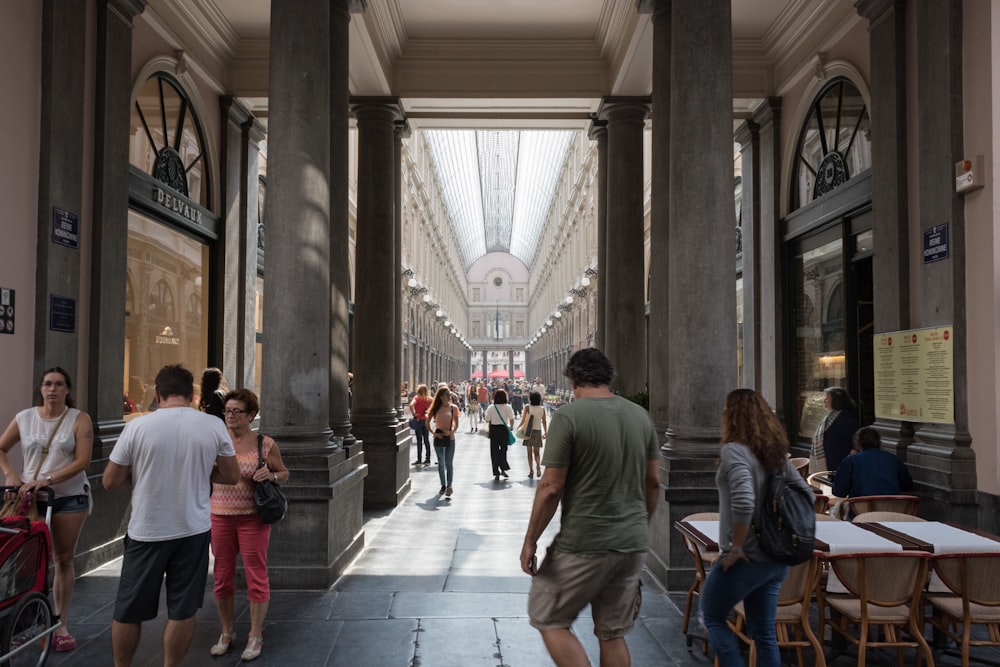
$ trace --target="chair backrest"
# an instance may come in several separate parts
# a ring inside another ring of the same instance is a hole
[[[818,514],[824,513],[828,510],[829,502],[829,497],[825,495],[819,494],[814,494],[815,508],[815,512]]]
[[[850,504],[851,512],[855,515],[875,511],[889,511],[915,515],[919,497],[911,495],[878,495],[876,496],[858,496],[845,500]]]
[[[820,471],[808,475],[806,478],[808,484],[813,487],[817,489],[821,489],[823,485],[816,479],[817,476],[824,475],[829,475],[831,471]]]
[[[991,607],[1000,606],[1000,553],[959,553],[938,555],[933,558],[933,567],[943,583],[954,593],[973,603]]]
[[[923,522],[927,520],[910,514],[887,511],[873,511],[859,514],[852,520],[857,523],[870,522]]]
[[[815,517],[817,521],[838,521],[842,520],[836,517],[826,514],[817,513]]]
[[[783,606],[801,603],[808,607],[810,599],[818,584],[821,572],[821,566],[820,553],[815,553],[812,559],[791,567],[779,591],[778,606]]]
[[[809,458],[803,457],[795,457],[790,459],[790,460],[793,465],[798,471],[803,478],[806,479],[808,475]]]
[[[698,545],[681,532],[685,548],[690,552],[694,559],[696,569],[699,575],[705,575],[704,566],[702,554],[699,550]],[[682,521],[708,521],[719,520],[720,516],[719,512],[701,512],[691,514],[683,517]]]
[[[927,581],[929,553],[917,551],[901,551],[899,552],[838,554],[826,556],[831,568],[850,593],[861,600],[862,605],[871,604],[887,607],[899,606],[919,601],[921,592]]]

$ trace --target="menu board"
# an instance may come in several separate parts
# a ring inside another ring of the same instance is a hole
[[[873,342],[874,354],[875,408],[876,417],[906,421],[949,424],[954,423],[954,390],[953,349],[954,327],[944,326],[876,334]]]

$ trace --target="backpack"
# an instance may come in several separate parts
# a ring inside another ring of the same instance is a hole
[[[796,565],[811,559],[815,541],[815,517],[814,500],[812,494],[787,477],[787,468],[779,472],[767,473],[762,495],[753,519],[752,527],[761,549],[773,560],[788,565]]]

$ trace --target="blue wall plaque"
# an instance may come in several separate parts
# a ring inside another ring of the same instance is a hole
[[[79,215],[53,206],[52,223],[52,242],[58,244],[74,249],[78,248],[79,240]]]
[[[50,295],[50,303],[49,326],[50,330],[59,332],[74,333],[75,329],[76,299],[55,295]]]
[[[923,231],[923,263],[925,264],[949,258],[948,235],[948,224],[942,225],[934,226]]]

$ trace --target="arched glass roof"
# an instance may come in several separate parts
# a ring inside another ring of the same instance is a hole
[[[574,131],[452,130],[425,130],[430,153],[466,269],[487,252],[508,252],[530,267],[535,257],[538,241],[551,207],[553,197]]]

